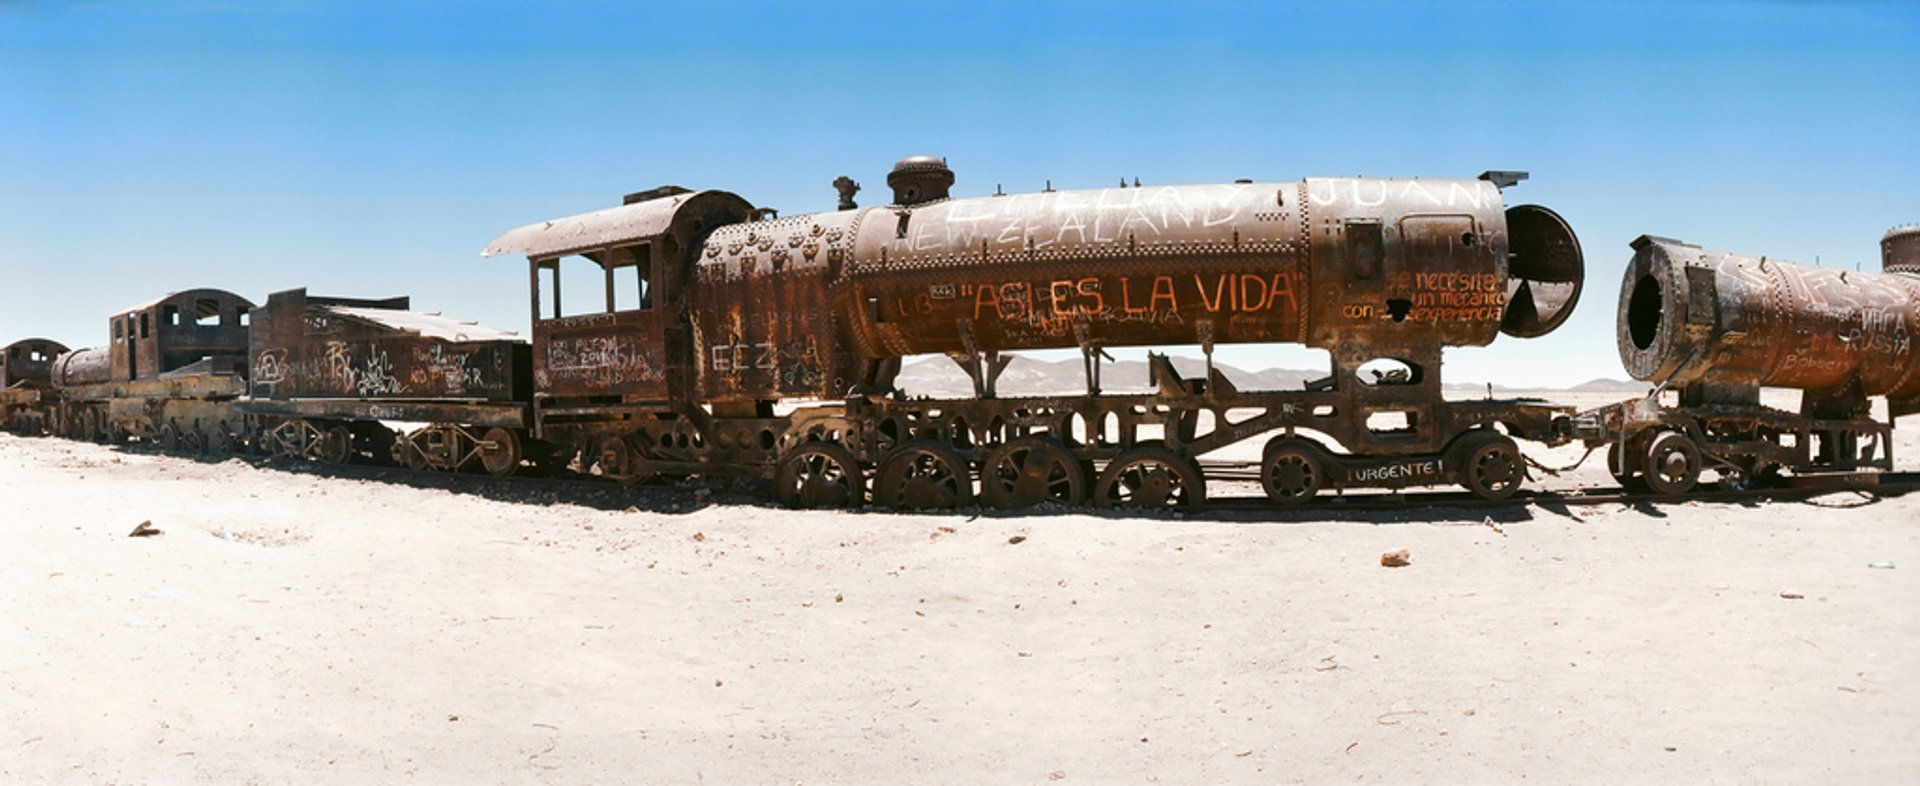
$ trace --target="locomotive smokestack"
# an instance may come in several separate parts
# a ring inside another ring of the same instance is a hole
[[[1920,225],[1909,225],[1891,230],[1884,236],[1881,242],[1883,254],[1883,273],[1899,273],[1920,274]]]
[[[894,192],[894,204],[908,206],[948,198],[951,185],[955,182],[954,174],[942,157],[920,155],[904,158],[896,163],[887,178],[887,183]]]

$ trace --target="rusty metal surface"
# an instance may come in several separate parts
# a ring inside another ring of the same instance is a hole
[[[0,348],[0,391],[26,384],[43,385],[50,383],[55,362],[60,355],[68,351],[68,347],[53,340],[41,338],[30,338],[17,341]]]
[[[502,331],[406,310],[405,298],[380,301],[309,297],[303,288],[276,293],[254,314],[250,343],[251,392],[255,398],[279,400],[309,398],[412,399],[451,399],[477,401],[527,401],[531,395],[531,351],[527,342]],[[484,335],[487,340],[461,340]]]
[[[1503,212],[1499,190],[1484,181],[1310,179],[1299,183],[1125,188],[941,200],[733,225],[715,231],[702,251],[697,276],[705,293],[695,318],[702,391],[711,396],[842,395],[885,359],[928,353],[970,354],[1041,348],[1266,342],[1304,343],[1371,360],[1379,346],[1410,356],[1425,348],[1487,344],[1507,325],[1517,335],[1543,335],[1563,321],[1577,301],[1582,265],[1572,232],[1550,211],[1530,205]],[[1508,215],[1518,215],[1523,237],[1511,237]]]
[[[1326,348],[1345,340],[1483,345],[1492,339],[1504,304],[1504,228],[1497,191],[1484,182],[1311,180],[1296,184],[1247,184],[1069,191],[946,201],[910,210],[893,210],[864,222],[846,276],[852,295],[848,318],[868,356],[1072,347],[1084,339],[1112,346],[1200,343],[1203,322],[1216,342],[1297,342]],[[1360,233],[1376,246],[1350,253]],[[1470,234],[1482,239],[1471,248],[1459,247],[1459,237]]]
[[[489,244],[482,252],[483,257],[509,253],[523,253],[530,257],[545,257],[614,245],[634,239],[653,237],[665,233],[675,219],[690,202],[718,198],[738,200],[737,196],[716,190],[666,195],[592,212],[530,224],[504,233]]]
[[[247,318],[254,304],[246,298],[223,290],[206,288],[177,292],[116,314],[109,321],[112,379],[123,381],[149,379],[204,363],[197,371],[244,373],[247,348]]]
[[[1881,240],[1882,253],[1882,271],[1888,273],[1920,274],[1920,225],[1911,225],[1892,229]]]
[[[106,347],[74,349],[57,357],[52,373],[52,379],[58,387],[71,387],[103,383],[111,379],[111,353]]]
[[[837,397],[845,394],[857,376],[843,321],[835,318],[845,294],[836,287],[836,277],[853,256],[854,241],[863,221],[885,210],[861,209],[738,224],[715,230],[705,243],[693,272],[697,291],[691,312],[699,396],[708,399],[768,399],[803,396]]]
[[[1619,303],[1618,345],[1625,368],[1636,378],[1681,387],[1685,404],[1714,400],[1752,403],[1760,386],[1910,398],[1920,394],[1920,361],[1914,353],[1913,332],[1920,324],[1920,277],[1903,274],[1876,274],[1834,270],[1710,250],[1674,240],[1644,236],[1633,242],[1636,253],[1626,272]]]

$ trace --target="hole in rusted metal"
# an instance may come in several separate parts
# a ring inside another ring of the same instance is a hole
[[[1363,383],[1369,385],[1392,385],[1417,384],[1423,376],[1419,365],[1395,358],[1376,358],[1360,365],[1357,370],[1357,377]]]
[[[1656,338],[1663,309],[1663,295],[1658,281],[1653,275],[1643,275],[1636,281],[1629,300],[1627,319],[1631,341],[1640,350],[1648,349]]]
[[[1394,298],[1387,300],[1387,311],[1392,320],[1396,322],[1402,322],[1409,316],[1412,306],[1412,300],[1403,298]]]
[[[1417,412],[1409,410],[1383,410],[1373,412],[1368,415],[1366,425],[1369,430],[1376,433],[1391,433],[1412,431],[1417,424]]]

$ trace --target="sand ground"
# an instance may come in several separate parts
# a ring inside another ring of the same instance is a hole
[[[1622,505],[1484,513],[1441,509],[1250,520],[797,512],[674,491],[637,495],[634,513],[538,488],[504,495],[242,462],[206,463],[56,440],[0,438],[0,783],[1509,783],[1896,783],[1920,781],[1920,501],[1842,493],[1794,503]],[[1411,567],[1381,568],[1381,553],[1408,548]],[[164,534],[126,537],[144,519]],[[1904,466],[1920,447],[1903,432]]]

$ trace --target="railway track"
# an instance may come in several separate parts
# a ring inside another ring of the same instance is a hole
[[[1463,490],[1432,489],[1331,493],[1303,507],[1279,507],[1259,492],[1257,471],[1226,464],[1205,470],[1214,489],[1202,511],[1174,513],[1050,506],[1024,511],[1002,511],[984,507],[963,509],[960,514],[999,517],[1084,513],[1119,518],[1180,518],[1229,521],[1330,519],[1353,513],[1425,513],[1443,519],[1469,514],[1513,518],[1534,508],[1551,512],[1569,508],[1611,504],[1650,508],[1690,503],[1790,502],[1841,492],[1855,492],[1872,497],[1894,497],[1920,490],[1920,472],[1864,472],[1792,477],[1774,488],[1738,489],[1704,485],[1680,498],[1617,488],[1523,489],[1507,500],[1490,501]],[[770,505],[758,483],[724,479],[629,485],[573,473],[502,478],[478,473],[452,473],[360,464],[332,465],[270,457],[242,457],[252,465],[302,473],[439,489],[523,504],[572,504],[604,510],[636,509],[665,512],[687,512],[715,504]]]

